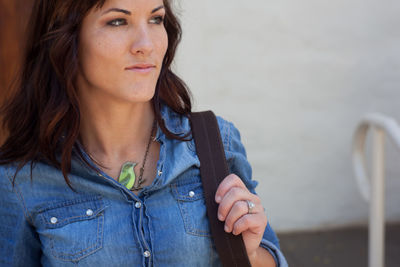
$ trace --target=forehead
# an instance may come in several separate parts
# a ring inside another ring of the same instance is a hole
[[[123,8],[133,12],[134,11],[138,12],[141,11],[145,11],[150,8],[157,6],[163,5],[163,0],[106,0],[104,4],[104,5],[99,9],[103,11],[107,9],[116,7],[121,8]]]
[[[134,16],[139,14],[144,15],[151,14],[154,9],[164,5],[165,1],[161,0],[106,0],[102,6],[96,6],[98,5],[93,6],[85,16],[83,20],[83,25],[93,23],[100,19],[108,14],[118,14],[115,12],[106,12],[112,9],[118,9],[127,11]],[[119,14],[123,13],[118,13]]]

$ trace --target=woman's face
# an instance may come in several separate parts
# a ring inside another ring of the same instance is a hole
[[[139,102],[149,101],[153,96],[162,65],[163,59],[168,46],[168,38],[163,22],[165,12],[162,0],[107,0],[101,9],[93,8],[83,20],[79,38],[79,70],[77,78],[77,87],[90,95],[90,99],[97,99],[97,96],[118,101]]]

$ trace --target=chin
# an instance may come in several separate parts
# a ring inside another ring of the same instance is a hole
[[[127,97],[131,103],[145,102],[149,102],[153,98],[155,91],[155,90],[150,91],[152,92],[144,92],[140,93],[136,92]]]
[[[147,82],[139,83],[137,81],[134,83],[132,83],[119,86],[119,89],[113,91],[115,96],[119,95],[119,97],[118,98],[124,101],[131,102],[145,102],[150,101],[153,97],[155,93],[155,91],[156,83],[152,82],[151,83]]]

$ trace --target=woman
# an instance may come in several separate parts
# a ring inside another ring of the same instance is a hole
[[[0,231],[1,266],[73,266],[219,266],[220,262],[210,234],[199,171],[199,163],[190,134],[188,116],[191,110],[190,95],[184,83],[171,71],[170,66],[180,39],[180,26],[172,11],[168,0],[93,0],[89,1],[59,0],[37,0],[34,5],[24,66],[16,93],[3,109],[5,127],[10,134],[1,148],[0,182],[1,186]],[[285,266],[286,262],[281,254],[276,236],[268,224],[260,199],[254,192],[256,182],[251,180],[251,170],[237,131],[231,123],[218,117],[220,129],[231,174],[222,181],[214,197],[219,205],[219,219],[225,222],[225,231],[242,235],[252,266]]]

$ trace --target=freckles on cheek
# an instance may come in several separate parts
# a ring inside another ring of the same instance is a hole
[[[106,49],[104,41],[93,39],[91,41],[89,37],[89,40],[85,40],[82,47],[81,53],[81,58],[82,62],[83,72],[90,84],[99,86],[99,82],[106,81],[108,76],[109,70],[106,68],[111,68],[110,64],[113,63],[106,57],[109,57],[105,51]]]
[[[116,57],[116,49],[105,40],[97,40],[92,42],[88,48],[87,55],[89,59],[90,65],[95,68],[101,66],[103,69],[108,66],[111,67],[112,64],[115,63]]]

